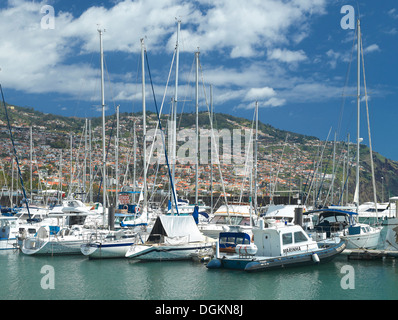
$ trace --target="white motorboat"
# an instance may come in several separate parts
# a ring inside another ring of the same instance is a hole
[[[340,242],[341,239],[347,241],[347,249],[356,249],[360,248],[369,249],[375,249],[379,244],[380,235],[382,228],[380,227],[373,227],[367,224],[359,223],[355,220],[356,213],[354,212],[334,209],[321,209],[308,212],[318,216],[318,220],[313,229],[308,231],[314,239],[321,243]]]
[[[158,217],[147,240],[144,244],[135,244],[130,247],[126,254],[127,258],[143,260],[153,260],[157,261],[172,260],[179,260],[190,259],[201,254],[205,251],[212,251],[215,244],[216,240],[203,235],[199,230],[192,216],[164,216]]]
[[[306,212],[306,207],[297,205],[275,205],[271,204],[266,207],[265,213],[261,215],[265,219],[273,219],[277,220],[286,221],[290,223],[295,223],[294,218],[295,220],[295,212],[296,208],[302,208],[303,212]],[[313,217],[311,214],[303,216],[302,220],[302,224],[301,224],[304,229],[311,229],[314,227],[313,222]]]
[[[329,261],[344,250],[345,246],[344,241],[326,246],[321,246],[307,235],[301,226],[274,221],[270,224],[260,220],[259,227],[253,228],[254,242],[247,244],[237,244],[235,250],[236,254],[220,254],[217,244],[216,257],[207,264],[207,268],[212,269],[218,269],[222,268],[231,269],[238,269],[250,272],[304,265],[315,265]]]
[[[384,220],[387,219],[396,217],[396,197],[392,197],[390,202],[378,203],[377,202],[377,207],[374,202],[366,202],[358,206],[358,212],[359,218],[376,218]]]
[[[228,207],[226,205],[222,205],[214,214],[214,215],[208,223],[199,223],[198,226],[199,230],[205,235],[209,237],[217,239],[219,236],[220,232],[229,232],[232,225],[235,231],[245,232],[249,232],[252,227],[256,224],[254,213],[251,215],[250,211],[251,209],[249,204],[229,204]]]

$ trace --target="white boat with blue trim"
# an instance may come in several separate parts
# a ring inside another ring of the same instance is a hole
[[[253,242],[249,244],[240,244],[236,246],[235,254],[229,255],[220,255],[217,244],[216,257],[207,264],[207,269],[218,269],[222,268],[231,269],[238,269],[250,272],[304,265],[315,265],[329,261],[344,250],[345,246],[344,240],[337,244],[333,244],[325,246],[321,246],[315,241],[311,239],[299,225],[290,225],[283,223],[273,223],[268,220],[267,226],[264,221],[260,219],[260,226],[253,229]]]
[[[347,249],[374,249],[378,247],[382,228],[377,226],[370,226],[369,224],[359,223],[356,220],[358,214],[354,212],[335,209],[332,207],[307,212],[319,217],[314,229],[306,231],[316,240],[321,243],[337,243],[342,240],[346,241]]]
[[[57,226],[44,226],[40,227],[35,236],[23,240],[21,248],[21,252],[27,255],[74,255],[81,254],[81,245],[86,242],[88,242],[92,239],[103,237],[104,233],[98,230],[87,229],[77,225],[76,226],[60,228]]]
[[[81,245],[81,251],[83,255],[87,256],[91,259],[121,258],[125,258],[126,253],[131,246],[138,243],[143,244],[145,237],[135,232],[131,232],[130,230],[119,230],[117,231],[112,231],[107,235],[105,237],[88,242]]]
[[[158,261],[173,260],[179,260],[190,259],[202,254],[205,250],[213,252],[213,248],[217,240],[203,235],[199,230],[192,216],[170,216],[164,215],[158,217],[150,233],[147,241],[143,244],[133,244],[128,250],[125,257],[132,259]]]

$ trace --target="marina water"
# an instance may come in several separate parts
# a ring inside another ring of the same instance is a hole
[[[332,261],[323,265],[285,269],[256,273],[249,273],[231,270],[208,270],[203,263],[194,261],[152,262],[137,262],[127,259],[91,260],[82,255],[70,256],[28,256],[16,251],[0,252],[0,278],[1,284],[0,299],[5,300],[71,300],[96,299],[111,300],[209,300],[217,301],[226,300],[304,300],[327,300],[332,299],[347,300],[380,299],[387,300],[398,299],[398,272],[397,261],[393,259],[374,260],[370,261],[348,260],[346,255],[341,254]],[[346,281],[350,282],[351,288],[346,287]],[[351,269],[351,274],[346,272]]]

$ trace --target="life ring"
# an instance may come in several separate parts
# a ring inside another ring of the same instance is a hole
[[[139,213],[140,212],[140,208],[138,207],[136,207],[136,213]]]

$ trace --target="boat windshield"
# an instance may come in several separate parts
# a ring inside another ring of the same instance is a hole
[[[141,214],[128,214],[130,215],[122,216],[115,216],[115,222],[116,224],[120,224],[121,222],[125,222],[124,223],[129,221],[133,221],[141,216]]]
[[[323,214],[319,216],[319,223],[325,222],[326,221],[330,223],[344,223],[344,222],[348,224],[349,223],[349,219],[348,215],[343,214],[339,214],[329,213],[327,214]]]
[[[229,217],[227,216],[214,216],[210,222],[210,223],[215,224],[219,224],[236,225],[249,226],[250,224],[250,217],[234,216]]]

